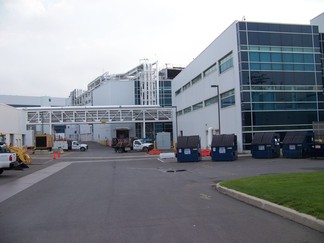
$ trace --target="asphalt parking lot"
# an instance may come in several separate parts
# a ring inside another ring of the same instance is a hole
[[[43,154],[34,154],[30,152],[33,162],[29,166],[29,168],[22,170],[15,170],[5,171],[1,176],[0,185],[32,173],[57,163],[67,161],[89,161],[112,160],[120,160],[141,158],[146,159],[157,159],[161,162],[160,167],[172,170],[182,169],[189,170],[194,170],[218,181],[244,177],[269,174],[305,172],[316,171],[324,171],[324,158],[319,158],[315,159],[311,158],[295,159],[278,158],[264,159],[253,159],[250,154],[240,154],[238,159],[235,161],[226,161],[218,162],[212,161],[210,157],[203,157],[200,162],[178,163],[176,159],[160,159],[160,156],[156,155],[149,155],[143,152],[131,151],[124,153],[117,153],[111,148],[90,141],[89,146],[89,150],[85,152],[79,151],[67,151],[62,153],[58,159],[57,152],[54,160],[53,157],[53,153]]]

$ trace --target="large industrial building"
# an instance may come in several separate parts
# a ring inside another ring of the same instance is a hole
[[[323,121],[324,109],[323,82],[324,52],[324,13],[311,20],[311,25],[263,23],[240,21],[234,22],[185,68],[165,68],[159,71],[157,63],[150,63],[146,60],[131,70],[121,74],[113,74],[105,73],[89,83],[86,91],[75,89],[67,99],[58,99],[51,97],[33,97],[0,95],[0,102],[16,107],[49,107],[64,106],[85,107],[115,106],[130,109],[142,107],[143,112],[147,107],[177,107],[177,119],[161,121],[157,120],[142,122],[127,122],[121,118],[118,122],[93,124],[85,122],[79,124],[64,122],[60,125],[55,125],[55,132],[61,133],[65,132],[66,138],[71,139],[102,141],[109,140],[113,137],[129,137],[134,136],[152,138],[159,132],[166,131],[178,135],[200,135],[202,147],[210,147],[210,134],[237,134],[239,152],[250,149],[254,134],[262,132],[277,132],[283,137],[287,131],[311,130],[313,122]],[[51,133],[51,129],[40,123],[46,120],[46,116],[40,116],[38,112],[38,121],[29,127],[34,129],[35,133]],[[115,113],[123,116],[121,109]],[[75,115],[78,111],[70,111]],[[6,106],[0,109],[7,110]],[[23,136],[20,140],[24,143]]]
[[[73,90],[68,98],[39,97],[0,95],[0,102],[18,108],[26,108],[27,113],[34,109],[36,114],[38,114],[37,122],[33,121],[32,124],[27,117],[27,129],[32,130],[34,134],[40,134],[44,133],[51,134],[55,133],[67,139],[73,139],[85,141],[90,141],[105,142],[109,141],[114,137],[143,137],[153,139],[158,132],[169,132],[175,137],[175,130],[172,123],[172,120],[155,117],[157,113],[164,113],[163,107],[171,107],[172,103],[171,80],[182,71],[182,68],[175,67],[158,70],[158,63],[149,63],[148,60],[143,60],[142,63],[129,71],[121,74],[111,74],[105,73],[89,83],[86,92],[79,89]],[[55,124],[48,122],[51,115],[56,116],[55,107],[60,107],[57,112],[62,112],[63,116],[69,114],[68,116],[80,114],[80,107],[85,107],[85,112],[89,109],[89,114],[95,110],[105,111],[111,115],[114,111],[116,117],[105,120],[104,114],[102,117],[102,122],[85,122],[81,119],[78,123],[75,119],[63,119]],[[126,113],[132,114],[134,121],[138,120],[141,122],[127,122],[124,118]],[[155,119],[143,122],[144,112]],[[142,114],[134,115],[134,110]],[[121,119],[117,122],[117,117]],[[119,109],[123,107],[122,111]]]
[[[282,24],[236,21],[232,24],[219,36],[172,81],[173,103],[177,108],[177,119],[179,135],[200,135],[202,147],[209,147],[208,133],[236,134],[238,138],[238,150],[242,151],[251,149],[251,142],[254,134],[260,132],[278,132],[283,136],[288,131],[311,130],[313,122],[322,121],[324,117],[323,72],[323,55],[324,23],[324,13],[311,21],[311,25]]]
[[[143,60],[143,62],[134,68],[122,74],[111,74],[105,73],[89,83],[86,91],[76,89],[71,92],[67,102],[71,106],[142,106],[144,108],[148,106],[163,107],[171,107],[172,103],[171,80],[175,77],[182,71],[182,68],[175,67],[158,70],[158,63],[149,63],[148,60]],[[108,141],[115,137],[123,138],[124,137],[141,137],[145,136],[146,138],[153,139],[158,132],[168,132],[173,133],[172,122],[147,122],[144,129],[143,123],[130,123],[124,122],[117,124],[112,124],[76,125],[67,125],[65,132],[68,139],[72,138],[85,140],[104,141]]]

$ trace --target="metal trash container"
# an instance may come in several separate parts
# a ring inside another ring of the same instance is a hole
[[[197,162],[201,160],[201,145],[200,138],[197,134],[193,136],[179,136],[177,139],[177,161],[180,162]]]
[[[261,133],[255,133],[252,142],[252,148],[251,152],[253,158],[275,158],[280,156],[280,138],[279,134],[272,132],[265,132]]]
[[[237,159],[237,136],[234,134],[222,134],[220,135],[213,135],[211,146],[211,156],[213,161],[233,161]]]
[[[313,158],[324,157],[324,142],[318,141],[314,141],[312,145],[310,156]]]
[[[313,140],[314,135],[313,132],[309,131],[294,131],[290,132],[287,132],[283,140],[282,145],[282,149],[283,157],[288,158],[306,158],[311,156],[311,151]]]
[[[313,122],[313,126],[314,138],[311,150],[311,157],[315,158],[320,157],[324,157],[324,122]]]

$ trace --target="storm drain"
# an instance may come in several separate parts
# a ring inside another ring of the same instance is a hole
[[[188,170],[184,169],[160,169],[160,171],[170,173],[182,172],[186,172]]]

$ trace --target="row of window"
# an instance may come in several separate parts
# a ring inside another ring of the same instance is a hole
[[[310,103],[312,102],[306,103],[296,103],[298,102],[290,103],[277,103],[269,102],[271,103],[265,102],[263,103],[253,103],[252,106],[253,111],[267,111],[286,110],[312,110],[317,109],[317,103]]]
[[[319,69],[315,72],[305,72],[287,71],[283,72],[283,71],[278,72],[269,70],[270,71],[256,71],[244,70],[240,72],[241,76],[241,80],[243,85],[262,86],[266,87],[267,86],[280,86],[293,85],[297,86],[310,85],[317,85],[322,84],[322,79],[321,74]]]
[[[209,67],[190,81],[184,85],[179,89],[176,91],[175,92],[176,97],[178,95],[183,91],[184,91],[193,85],[201,80],[202,78],[207,76],[217,71],[217,63],[215,63]],[[233,56],[231,51],[230,53],[225,56],[218,61],[219,71],[220,74],[232,67],[233,67]]]
[[[241,70],[262,71],[282,71],[305,72],[313,72],[320,69],[320,49],[311,47],[293,47],[265,46],[257,45],[251,46],[247,46],[243,45],[240,52]]]
[[[264,23],[243,22],[239,22],[238,24],[240,30],[259,31],[275,32],[286,33],[318,33],[318,26],[300,25],[284,24]]]
[[[263,62],[284,63],[308,63],[313,64],[314,62],[314,54],[294,53],[289,53],[269,52],[249,52],[249,58],[250,62]]]
[[[315,68],[314,64],[285,64],[265,63],[252,63],[251,61],[250,66],[250,70],[253,71],[301,71],[305,72],[306,71],[310,72],[314,72]],[[248,66],[246,65],[242,65],[242,70],[248,70]]]
[[[291,53],[315,53],[320,51],[320,49],[319,48],[307,47],[297,47],[281,46],[277,46],[253,45],[240,45],[241,50],[257,51],[264,52],[278,52],[282,53],[286,52]]]
[[[247,85],[243,85],[241,86],[243,90],[262,91],[284,91],[282,92],[291,91],[315,91],[322,90],[322,86],[310,85],[274,85],[270,86],[258,85],[251,85],[253,86]]]
[[[318,34],[314,34],[286,33],[277,33],[265,32],[239,31],[240,44],[245,45],[265,45],[297,47],[303,46],[308,47],[319,47]]]
[[[313,92],[309,91],[307,92],[303,92],[297,91],[299,92],[289,91],[285,92],[265,91],[254,91],[250,92],[242,92],[242,103],[247,102],[280,102],[307,102],[324,101],[324,97],[322,92]]]
[[[178,117],[179,116],[202,108],[214,104],[218,102],[218,96],[215,96],[210,98],[195,104],[177,112]],[[221,108],[223,108],[234,105],[235,103],[235,96],[234,89],[231,90],[226,92],[220,95],[221,101]]]
[[[179,116],[183,114],[189,113],[189,112],[203,108],[218,102],[218,96],[214,96],[214,97],[207,99],[201,102],[195,104],[177,112],[178,117]]]

